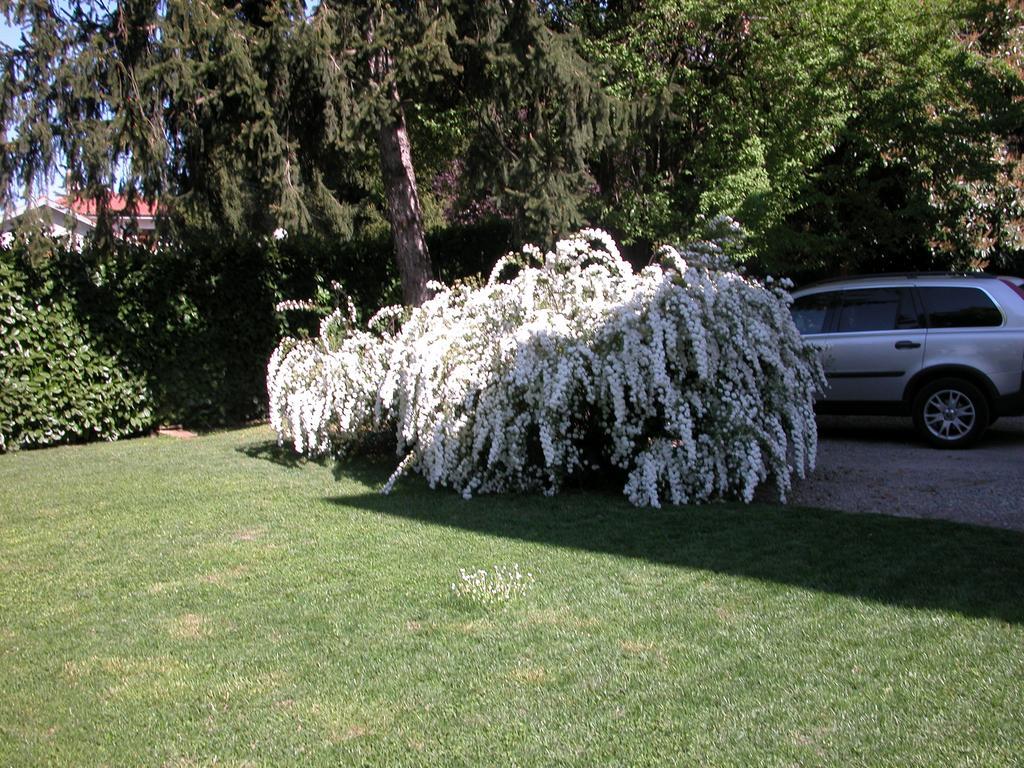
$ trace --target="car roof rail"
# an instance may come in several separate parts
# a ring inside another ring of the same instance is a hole
[[[897,278],[913,279],[924,277],[958,277],[984,279],[998,279],[998,276],[983,272],[962,271],[958,272],[950,271],[910,271],[906,272],[897,272],[875,273],[831,277],[816,281],[800,287],[809,288],[834,283],[870,279]]]

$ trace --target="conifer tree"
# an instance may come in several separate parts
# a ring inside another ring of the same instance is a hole
[[[113,5],[83,0],[46,1],[0,0],[0,11],[27,30],[22,45],[0,52],[0,122],[7,132],[0,161],[0,186],[6,197],[44,187],[55,169],[65,167],[70,190],[99,199],[116,185],[134,197],[153,199],[190,221],[235,232],[326,228],[343,236],[352,234],[370,175],[383,190],[405,302],[424,301],[431,273],[406,114],[408,105],[441,112],[455,109],[465,116],[466,151],[477,187],[483,187],[530,232],[556,232],[581,223],[578,203],[586,190],[587,152],[607,135],[609,106],[565,35],[549,29],[535,4],[521,0],[323,0],[311,12],[298,0],[121,0]]]

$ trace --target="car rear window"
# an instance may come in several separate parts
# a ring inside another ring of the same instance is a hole
[[[791,312],[795,325],[801,334],[819,334],[827,331],[826,323],[828,319],[830,308],[838,303],[838,292],[826,292],[803,296],[795,299],[791,307]]]
[[[836,328],[836,332],[844,333],[849,332],[882,331],[913,328],[918,328],[920,324],[910,291],[906,289],[894,288],[873,288],[844,291],[842,295],[842,306],[840,310]]]
[[[989,296],[982,290],[972,287],[923,287],[919,288],[931,328],[948,328],[991,327],[1001,325],[1003,321],[1002,314]]]

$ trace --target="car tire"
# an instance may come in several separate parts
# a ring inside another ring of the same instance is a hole
[[[947,449],[965,448],[975,443],[990,423],[990,410],[987,400],[979,388],[967,381],[955,378],[947,378],[934,381],[923,387],[916,396],[912,404],[914,424],[920,435],[932,446]]]

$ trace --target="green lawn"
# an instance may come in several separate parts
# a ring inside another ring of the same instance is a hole
[[[1024,535],[959,525],[766,506],[717,505],[656,511],[634,509],[612,493],[463,500],[407,479],[390,498],[375,493],[391,463],[332,466],[300,463],[274,447],[268,428],[256,428],[183,441],[161,438],[0,455],[0,765],[736,765],[1020,765],[1024,736]],[[457,602],[448,593],[459,568],[517,563],[537,576],[531,593],[502,609],[484,609]]]

